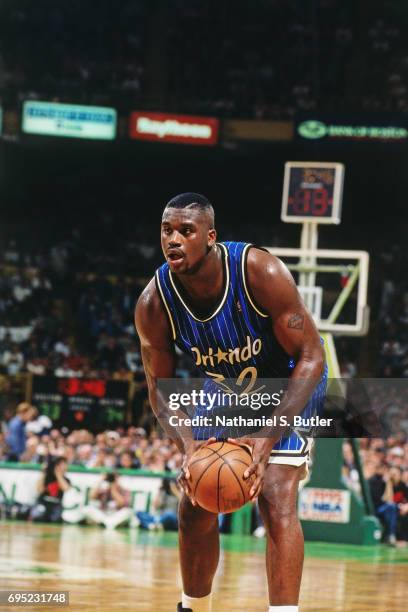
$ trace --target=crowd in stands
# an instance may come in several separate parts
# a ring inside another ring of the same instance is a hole
[[[76,247],[71,243],[58,245],[40,255],[21,254],[14,241],[10,241],[3,253],[3,272],[0,276],[0,373],[14,376],[26,371],[36,375],[53,375],[61,377],[78,376],[133,380],[143,373],[138,338],[134,331],[133,314],[136,301],[145,284],[147,273],[142,277],[134,277],[131,269],[125,279],[116,273],[123,267],[120,258],[107,254],[99,257],[96,253],[88,250],[86,260],[86,272],[76,265],[75,258]],[[358,358],[358,344],[344,337],[341,341],[340,361],[342,378],[350,378],[356,376],[356,362]],[[151,274],[160,261],[156,248],[138,244],[136,260]],[[181,372],[189,372],[188,360],[179,355]],[[104,273],[106,258],[110,258],[111,274]],[[131,254],[129,261],[135,260]]]
[[[381,266],[379,270],[382,280],[379,315],[378,319],[379,325],[379,353],[378,376],[383,377],[396,378],[401,377],[408,378],[408,281],[406,273],[408,262],[407,250],[403,246],[395,245],[381,255]]]
[[[82,276],[77,270],[74,259],[75,245],[58,244],[42,255],[21,253],[12,240],[3,251],[2,272],[0,276],[0,373],[14,375],[27,371],[37,375],[48,374],[59,376],[114,377],[127,379],[141,371],[141,359],[133,322],[134,307],[143,285],[143,280],[102,275],[95,271],[94,260],[89,256]]]
[[[121,0],[113,4],[107,0],[100,0],[97,5],[74,0],[68,4],[46,0],[35,6],[30,1],[19,0],[1,8],[0,31],[1,44],[0,53],[0,95],[6,108],[14,108],[27,99],[41,99],[84,104],[107,105],[114,103],[119,110],[137,105],[143,88],[147,3],[142,0]]]
[[[297,113],[317,109],[321,111],[408,111],[408,58],[404,44],[406,16],[405,3],[357,2],[350,0],[266,0],[249,3],[245,0],[210,2],[206,0],[172,0],[162,3],[151,3],[138,0],[99,1],[97,10],[93,3],[44,1],[39,5],[26,0],[20,0],[3,6],[0,24],[0,95],[6,108],[16,108],[25,99],[42,99],[75,103],[112,105],[124,112],[137,109],[164,110],[191,113],[200,113],[231,117],[286,119]]]
[[[81,466],[86,468],[133,469],[141,468],[161,472],[167,469],[175,472],[180,466],[180,456],[174,443],[161,437],[153,429],[149,434],[142,427],[130,426],[95,434],[83,429],[69,431],[65,429],[60,430],[53,427],[52,422],[49,418],[39,414],[31,404],[22,401],[18,406],[16,415],[7,421],[3,418],[0,436],[0,461],[9,460],[27,463],[44,463],[49,456],[62,456],[66,458],[68,465]]]
[[[368,481],[375,512],[384,526],[384,532],[388,542],[404,544],[408,541],[408,402],[407,389],[403,382],[408,376],[408,284],[405,270],[408,263],[406,249],[395,243],[386,251],[382,252],[376,263],[378,303],[377,336],[376,352],[378,356],[376,375],[383,380],[369,383],[367,388],[372,410],[380,418],[384,428],[390,435],[378,438],[360,440],[360,456],[365,476]],[[361,495],[361,489],[359,483],[358,472],[352,448],[349,442],[345,442],[343,448],[344,462],[343,475],[347,483]]]
[[[0,436],[0,461],[43,464],[45,481],[41,481],[44,489],[50,464],[61,464],[64,474],[69,467],[98,468],[102,470],[102,476],[91,497],[95,502],[75,516],[75,522],[88,519],[111,528],[130,521],[147,529],[167,528],[173,529],[177,528],[176,517],[177,497],[175,484],[164,482],[153,513],[141,512],[136,514],[129,512],[129,495],[121,487],[117,474],[124,470],[143,469],[153,472],[177,472],[181,466],[182,457],[175,444],[167,438],[160,436],[153,427],[149,434],[143,427],[130,426],[95,434],[85,429],[70,431],[66,428],[56,429],[50,419],[39,414],[31,404],[24,402],[17,407],[17,414],[7,422],[3,421]],[[393,546],[404,546],[408,540],[408,435],[402,432],[397,435],[386,438],[365,438],[359,441],[359,459],[370,489],[374,511],[384,526],[384,540]],[[51,493],[41,489],[40,496],[30,515],[32,520],[61,520],[64,484],[55,487],[57,500],[49,500]],[[343,446],[343,479],[359,496],[363,495],[355,453],[350,441],[345,440]],[[264,531],[259,515],[255,513],[256,524],[255,535],[262,538]],[[111,487],[115,487],[110,499],[105,497]],[[68,513],[64,520],[71,521]],[[112,502],[108,509],[108,501]]]
[[[359,440],[359,453],[364,475],[367,480],[373,504],[374,511],[384,527],[384,540],[391,545],[397,545],[405,546],[408,541],[408,434],[401,433],[384,439],[380,438],[365,439]],[[343,445],[343,476],[346,482],[357,494],[362,495],[357,464],[351,443],[346,440]]]
[[[7,514],[14,508],[15,518],[28,518],[35,521],[62,522],[93,522],[113,529],[124,523],[148,529],[177,529],[177,505],[180,494],[170,473],[178,472],[181,466],[181,456],[175,444],[170,439],[160,438],[154,430],[148,435],[145,429],[133,426],[94,434],[85,429],[72,431],[55,429],[49,418],[40,415],[28,402],[18,404],[16,415],[7,422],[3,420],[0,435],[0,460],[42,465],[43,471],[37,487],[38,497],[32,506],[18,503],[14,505],[3,499],[2,510]],[[155,473],[169,473],[163,480],[162,485],[154,499],[151,512],[141,511],[136,513],[131,510],[131,494],[120,482],[120,473],[140,468]],[[96,468],[101,469],[101,476],[90,492],[89,503],[75,513],[64,512],[62,501],[65,494],[75,495],[67,471],[69,467]]]

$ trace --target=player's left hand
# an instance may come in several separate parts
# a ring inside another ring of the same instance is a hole
[[[252,462],[245,472],[243,476],[245,480],[252,477],[254,480],[250,490],[250,496],[251,500],[255,500],[258,497],[262,490],[265,473],[268,463],[272,446],[271,445],[271,441],[268,439],[241,438],[237,440],[230,438],[227,441],[233,444],[244,445],[249,445],[252,449]]]

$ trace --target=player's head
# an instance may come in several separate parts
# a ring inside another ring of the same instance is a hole
[[[206,197],[197,193],[188,192],[177,195],[168,202],[163,212],[161,232],[161,243],[164,255],[172,271],[178,274],[185,274],[192,273],[199,268],[204,259],[212,249],[216,239],[216,232],[214,226],[214,210],[212,205]]]

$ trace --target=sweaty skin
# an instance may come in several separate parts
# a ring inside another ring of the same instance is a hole
[[[303,536],[296,510],[296,499],[299,480],[303,475],[305,466],[297,467],[267,463],[271,449],[283,433],[278,428],[272,437],[249,440],[253,448],[253,461],[246,475],[255,474],[255,481],[251,491],[252,497],[259,497],[259,504],[267,534],[267,547],[266,562],[270,605],[297,605],[303,562]],[[282,262],[271,254],[252,247],[248,253],[247,272],[249,288],[257,304],[270,315],[273,332],[284,350],[296,360],[286,396],[290,398],[290,404],[283,402],[279,412],[290,415],[299,414],[320,378],[324,368],[324,353],[315,324],[302,302],[292,277]],[[195,209],[165,209],[162,226],[162,248],[173,274],[176,274],[191,307],[203,313],[209,312],[222,299],[223,275],[221,257],[215,244],[216,236],[211,220]],[[219,557],[218,517],[198,507],[190,497],[188,461],[199,444],[174,429],[171,433],[167,425],[166,431],[173,436],[184,457],[180,482],[185,492],[180,504],[179,517],[180,558],[184,592],[191,597],[203,597],[210,592]],[[140,337],[142,357],[148,385],[150,402],[159,421],[163,422],[168,412],[157,391],[157,379],[174,377],[176,364],[172,332],[153,279],[139,298],[135,312],[135,325]],[[290,389],[292,380],[309,382]]]

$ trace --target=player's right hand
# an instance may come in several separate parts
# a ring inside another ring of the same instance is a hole
[[[189,441],[185,443],[184,448],[183,462],[181,468],[177,481],[179,485],[187,496],[193,505],[198,505],[193,496],[191,486],[191,475],[189,469],[189,464],[194,453],[202,447],[217,441],[216,438],[212,437],[205,441]]]

